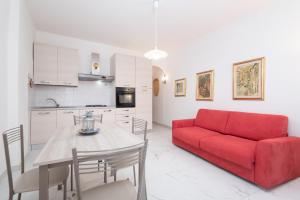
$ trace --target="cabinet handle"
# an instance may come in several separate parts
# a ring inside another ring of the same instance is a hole
[[[130,116],[123,116],[128,118]]]
[[[123,122],[127,124],[130,122]]]
[[[71,111],[66,111],[63,113],[67,114],[71,114],[75,112]]]
[[[46,115],[50,114],[50,112],[39,112],[38,115]]]
[[[47,81],[42,80],[42,81],[39,82],[49,84],[51,82]]]
[[[111,112],[113,110],[104,110],[104,112]]]
[[[125,111],[129,111],[128,108],[127,110],[123,110]]]

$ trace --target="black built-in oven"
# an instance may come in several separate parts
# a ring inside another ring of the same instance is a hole
[[[135,88],[125,87],[116,87],[116,107],[118,108],[131,107],[135,107]]]

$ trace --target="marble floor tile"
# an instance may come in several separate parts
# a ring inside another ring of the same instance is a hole
[[[272,190],[266,191],[228,172],[221,169],[198,157],[172,144],[171,139],[171,129],[155,124],[153,130],[149,132],[149,145],[146,163],[146,173],[148,200],[300,200],[300,179],[293,180]],[[0,199],[7,199],[7,180],[4,176],[0,181]],[[129,178],[132,180],[133,174],[132,169],[126,169],[118,172],[118,179]],[[62,199],[62,192],[54,188],[50,188],[50,199],[55,200]],[[27,166],[31,167],[34,159],[40,151],[36,150],[30,152],[26,159]],[[23,200],[31,200],[38,199],[38,192],[23,194]],[[72,199],[72,194],[70,191],[67,198]]]

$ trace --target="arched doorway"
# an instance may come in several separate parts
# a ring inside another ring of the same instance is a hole
[[[163,108],[164,96],[164,92],[165,86],[164,88],[163,78],[165,75],[165,74],[161,67],[157,66],[153,66],[152,68],[152,72],[153,90],[152,100],[153,104],[152,108],[153,118],[153,122],[159,124],[163,121],[163,117],[164,117],[162,113]]]

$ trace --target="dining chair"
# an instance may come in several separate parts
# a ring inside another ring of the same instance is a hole
[[[132,117],[132,130],[131,130],[133,134],[143,134],[144,142],[147,138],[147,121],[142,119]],[[135,165],[133,165],[134,182],[134,185],[136,185],[136,172]]]
[[[75,127],[76,125],[80,125],[84,119],[84,115],[75,115],[73,116],[74,122]],[[103,121],[103,114],[99,114],[101,115],[92,115],[96,122],[100,123],[101,125]],[[71,184],[71,191],[73,191],[73,164],[71,164],[71,178],[70,176]],[[106,181],[106,177],[105,176],[104,181]],[[101,162],[100,160],[99,163]]]
[[[12,200],[14,195],[18,193],[18,200],[20,200],[22,193],[27,192],[35,191],[39,190],[39,169],[35,168],[25,171],[24,148],[24,143],[23,124],[18,127],[7,130],[3,132],[3,139],[5,155],[9,187],[9,200]],[[67,180],[69,172],[68,166],[62,166],[60,167],[53,168],[49,170],[49,185],[50,187],[58,185],[64,185],[63,198],[66,200],[67,196]],[[15,145],[16,142],[20,142],[21,160],[20,164],[21,170],[21,174],[13,181],[11,162],[10,153],[10,145]]]
[[[145,161],[147,146],[148,141],[146,140],[143,144],[137,145],[130,147],[126,148],[122,148],[111,151],[79,151],[75,148],[72,150],[75,176],[77,199],[80,200],[92,200],[96,199],[115,200],[141,200],[145,192],[144,187],[145,189]],[[113,170],[113,171],[129,167],[130,166],[139,164],[139,180],[138,189],[136,190],[134,186],[128,179],[109,183],[94,187],[85,191],[81,191],[80,178],[81,176],[90,174],[106,172],[108,173]],[[100,170],[98,169],[97,160],[101,160],[105,161],[101,163]],[[109,161],[109,166],[104,162]]]

